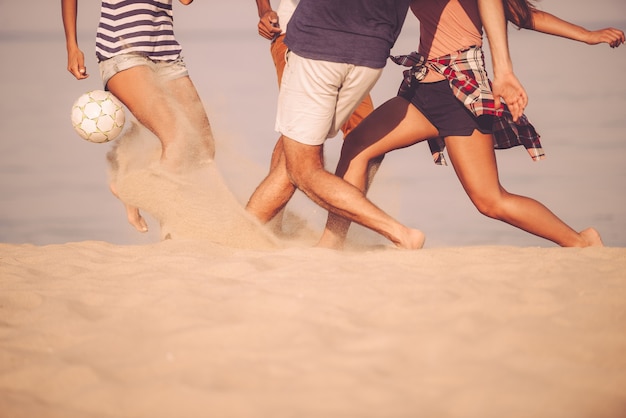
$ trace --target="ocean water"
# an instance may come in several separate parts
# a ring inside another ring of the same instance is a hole
[[[108,191],[105,155],[112,144],[93,144],[80,139],[72,130],[69,114],[72,103],[82,92],[101,87],[93,52],[94,30],[81,28],[80,39],[91,78],[78,82],[66,70],[65,46],[59,15],[58,28],[10,28],[0,32],[0,56],[9,57],[0,68],[0,121],[0,242],[42,244],[97,240],[120,244],[140,244],[158,241],[157,223],[150,219],[151,233],[139,234],[126,223],[123,207]],[[510,43],[516,71],[529,93],[530,103],[526,113],[542,136],[548,159],[533,163],[522,148],[498,152],[501,182],[510,191],[539,199],[575,229],[596,226],[608,246],[626,246],[626,163],[626,86],[619,79],[626,71],[626,46],[613,50],[606,45],[590,46],[527,31],[510,31]],[[247,12],[250,25],[221,25],[187,29],[184,17],[177,21],[177,32],[193,80],[207,108],[217,142],[217,161],[227,184],[243,205],[265,173],[277,134],[273,131],[277,86],[267,42],[257,36],[254,11]],[[550,246],[554,244],[483,216],[474,209],[455,176],[453,168],[433,165],[426,143],[388,154],[369,195],[379,206],[406,224],[425,230],[428,247],[487,245]],[[321,232],[326,213],[298,193],[288,207]],[[372,93],[376,105],[395,95],[402,70],[390,63]],[[416,49],[417,26],[410,18],[393,52],[402,53]],[[327,142],[326,159],[328,168],[333,171],[342,141],[338,137]],[[368,244],[384,242],[381,237],[355,226],[350,237]],[[626,21],[594,22],[594,26],[626,27]],[[97,22],[97,16],[89,16],[88,23]]]

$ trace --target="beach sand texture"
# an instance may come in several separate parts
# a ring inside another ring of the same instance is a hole
[[[0,53],[10,65],[0,66],[2,135],[0,150],[0,418],[531,418],[626,418],[626,209],[624,147],[626,84],[614,80],[625,71],[624,48],[592,47],[525,31],[509,30],[515,69],[530,94],[529,116],[542,135],[548,158],[536,165],[520,150],[497,154],[502,180],[512,191],[538,198],[577,229],[595,226],[609,248],[562,248],[476,213],[450,168],[434,167],[425,143],[387,157],[370,194],[373,201],[404,222],[427,232],[426,249],[417,252],[401,251],[359,227],[352,229],[347,252],[311,248],[321,231],[326,213],[296,193],[284,220],[287,234],[277,238],[246,216],[242,207],[266,171],[276,135],[273,129],[277,88],[267,43],[257,36],[254,3],[235,0],[224,2],[195,2],[188,9],[175,1],[177,36],[183,42],[186,62],[208,111],[217,144],[217,160],[176,178],[154,169],[154,140],[143,135],[127,153],[134,165],[129,171],[111,172],[124,199],[142,206],[151,231],[139,235],[125,221],[122,207],[108,190],[106,154],[120,144],[96,145],[78,139],[69,122],[68,111],[76,96],[101,86],[93,49],[99,2],[80,2],[80,36],[91,77],[80,84],[68,74],[58,2],[40,2],[34,10],[24,2],[0,2]],[[540,2],[549,12],[594,27],[626,27],[623,0]],[[377,106],[395,94],[402,69],[389,65],[372,93]],[[416,48],[417,26],[409,20],[393,52],[407,53]],[[328,141],[327,165],[332,171],[342,140]],[[247,65],[233,64],[233,52],[244,54]]]
[[[412,252],[383,248],[342,253],[320,249],[236,250],[199,240],[170,240],[150,245],[124,246],[90,241],[46,246],[0,244],[0,416],[5,417],[385,417],[623,417],[626,413],[626,248],[553,249],[494,246],[436,249]]]

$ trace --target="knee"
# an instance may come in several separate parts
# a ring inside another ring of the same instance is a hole
[[[287,175],[292,184],[303,190],[311,188],[319,177],[325,173],[323,161],[323,150],[322,146],[313,146],[302,144],[283,136],[283,149],[284,167]]]
[[[291,174],[287,168],[286,163],[284,158],[278,159],[271,165],[268,176],[276,183],[282,184],[286,187],[288,186],[293,187],[295,184]]]
[[[288,181],[293,185],[305,193],[312,188],[316,178],[320,174],[318,168],[312,167],[301,167],[297,166],[289,166],[285,172],[285,176]]]
[[[504,196],[501,194],[492,195],[486,194],[476,194],[470,197],[474,205],[479,212],[484,215],[490,218],[497,219],[501,219],[503,216],[504,200]]]
[[[346,167],[352,162],[360,158],[365,158],[363,154],[365,147],[358,142],[358,141],[351,137],[345,141],[342,147],[340,155],[340,163],[343,163]]]
[[[348,171],[355,172],[353,171],[364,172],[368,171],[372,168],[377,168],[383,160],[384,155],[370,155],[362,149],[343,146],[339,162],[336,171],[336,175],[343,177]]]

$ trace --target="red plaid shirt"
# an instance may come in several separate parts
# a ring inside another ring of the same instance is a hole
[[[521,145],[525,147],[533,160],[546,158],[540,142],[540,137],[524,114],[515,123],[506,104],[496,109],[491,84],[485,69],[483,50],[479,47],[474,46],[467,49],[427,61],[423,56],[416,52],[406,55],[389,57],[396,63],[410,68],[404,72],[404,79],[399,93],[405,92],[412,88],[412,81],[421,81],[431,69],[441,74],[448,80],[454,95],[459,100],[476,116],[485,115],[493,115],[493,127],[494,149],[506,149]],[[430,149],[436,164],[447,165],[443,154],[445,143],[442,137],[428,139]]]

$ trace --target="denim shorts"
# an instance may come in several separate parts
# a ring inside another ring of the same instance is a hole
[[[153,60],[145,56],[137,54],[121,54],[100,62],[99,67],[100,72],[105,89],[110,78],[122,71],[138,66],[144,65],[150,67],[158,76],[167,81],[183,77],[188,76],[188,71],[182,57],[172,61],[161,61]]]

